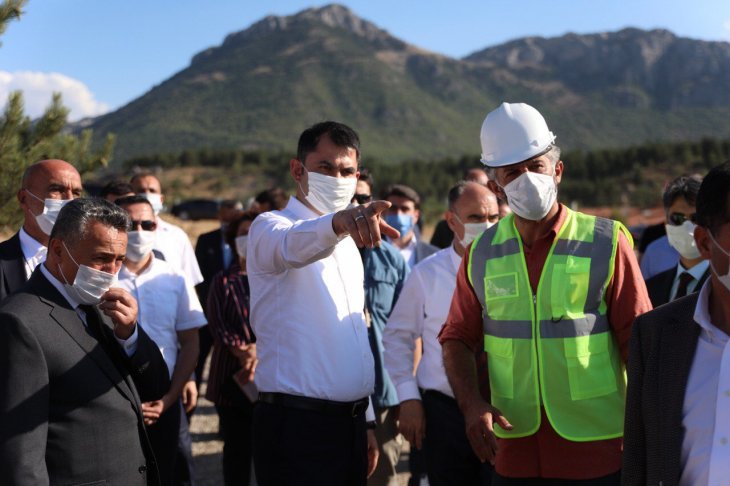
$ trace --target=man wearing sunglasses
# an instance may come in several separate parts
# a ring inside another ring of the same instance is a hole
[[[666,229],[668,242],[679,254],[679,261],[677,265],[650,278],[646,281],[647,289],[654,308],[699,290],[709,275],[709,262],[702,258],[694,240],[695,218],[695,202],[702,180],[698,175],[678,177],[667,186],[663,196],[663,203],[666,214]]]
[[[82,192],[81,178],[77,170],[70,164],[61,160],[43,160],[30,165],[23,175],[17,197],[24,216],[23,225],[15,235],[0,244],[0,301],[24,285],[40,262],[45,261],[49,236],[61,207],[67,202],[80,197]]]
[[[119,273],[119,286],[130,292],[139,303],[138,322],[157,345],[168,367],[171,383],[167,392],[156,400],[142,404],[142,410],[161,476],[162,484],[173,484],[173,480],[178,443],[178,436],[187,438],[183,443],[183,453],[186,457],[191,445],[187,420],[182,410],[193,408],[197,397],[182,392],[197,363],[198,351],[198,329],[207,323],[191,283],[181,271],[173,268],[170,263],[155,257],[153,251],[158,223],[151,203],[143,196],[136,195],[119,199],[115,202],[129,213],[131,220],[126,251],[126,259]]]

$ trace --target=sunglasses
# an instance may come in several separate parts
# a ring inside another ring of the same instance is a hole
[[[364,204],[371,201],[372,199],[372,195],[368,194],[356,194],[355,193],[354,198],[358,203],[359,204]]]
[[[676,226],[681,226],[685,221],[689,221],[694,223],[696,218],[696,213],[692,213],[691,215],[687,216],[685,214],[681,213],[674,212],[674,213],[669,214],[668,219],[669,224]]]
[[[132,220],[129,227],[128,231],[135,231],[139,227],[145,231],[154,231],[157,226],[157,222],[150,220]]]

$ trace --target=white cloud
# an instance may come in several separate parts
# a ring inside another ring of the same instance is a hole
[[[50,104],[53,92],[61,92],[63,105],[70,109],[69,120],[73,122],[85,117],[101,115],[111,108],[105,103],[96,100],[90,89],[82,82],[61,73],[24,71],[9,72],[0,70],[0,105],[4,107],[11,92],[18,90],[22,91],[26,114],[32,118],[38,118]]]

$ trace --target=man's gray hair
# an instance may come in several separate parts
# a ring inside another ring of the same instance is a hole
[[[73,246],[85,237],[90,222],[98,222],[108,227],[112,227],[120,231],[127,232],[131,221],[127,212],[119,206],[100,198],[79,198],[66,203],[61,210],[51,232],[50,239],[58,238],[69,246]]]
[[[554,169],[561,156],[561,150],[559,146],[553,144],[549,147],[547,151],[539,155],[545,155],[549,159],[553,166]],[[496,183],[496,168],[490,167],[486,167],[485,169],[488,177],[490,180],[494,180]]]

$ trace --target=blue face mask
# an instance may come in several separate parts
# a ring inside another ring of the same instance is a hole
[[[401,213],[397,214],[386,214],[385,219],[386,223],[398,231],[402,237],[410,231],[414,227],[413,216]]]

